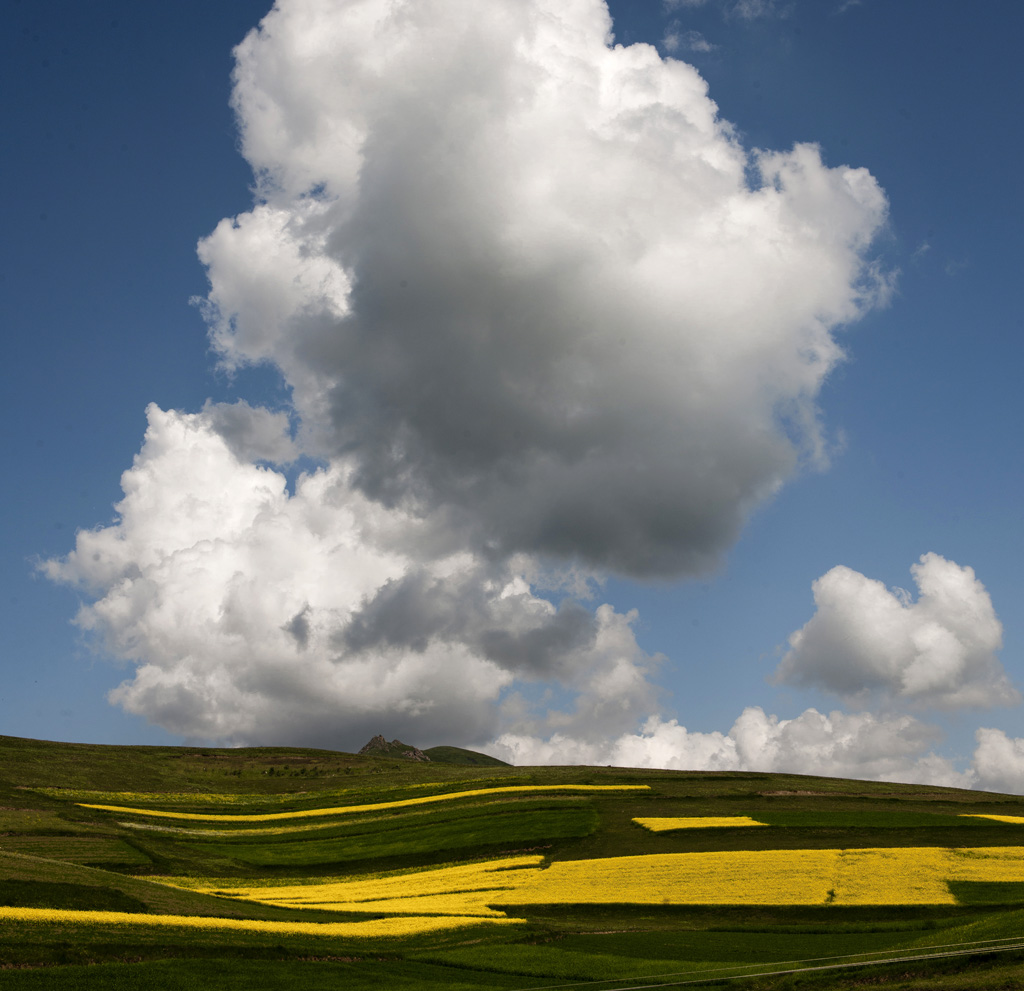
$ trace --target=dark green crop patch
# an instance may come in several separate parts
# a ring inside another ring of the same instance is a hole
[[[978,906],[985,905],[997,906],[1001,905],[1012,906],[1024,905],[1024,882],[1016,881],[989,882],[969,881],[950,881],[949,886],[951,892],[961,904]]]
[[[420,860],[426,855],[435,860],[437,854],[471,850],[480,853],[527,844],[543,844],[553,840],[587,835],[596,829],[596,817],[592,809],[548,810],[527,809],[513,812],[505,811],[429,823],[414,823],[368,832],[325,839],[312,838],[282,842],[279,837],[270,842],[240,842],[216,844],[195,843],[195,854],[235,860],[242,865],[264,867],[309,867],[354,862],[399,859],[404,863],[413,858]]]
[[[129,912],[148,912],[148,906],[142,901],[114,888],[72,883],[7,879],[0,881],[0,905],[7,906]]]

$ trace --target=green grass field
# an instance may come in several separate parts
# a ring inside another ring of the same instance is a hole
[[[956,989],[1024,987],[1024,879],[949,879],[945,904],[640,904],[624,889],[622,903],[554,905],[502,901],[503,891],[563,861],[598,862],[614,857],[738,851],[970,848],[1024,847],[1024,826],[962,815],[1024,815],[1024,798],[942,788],[770,774],[677,772],[577,767],[518,768],[484,764],[425,763],[311,750],[98,747],[0,737],[0,987],[13,989],[454,988],[633,988],[641,985],[819,989],[873,987]],[[84,807],[91,804],[203,814],[249,815],[368,805],[480,789],[540,785],[645,785],[642,791],[512,792],[329,816],[239,823],[153,817]],[[721,827],[654,833],[632,822],[637,817],[751,816],[768,828]],[[430,884],[448,868],[465,881],[466,905],[493,906],[456,925],[462,911],[436,899]],[[273,904],[218,895],[216,891],[314,891],[314,884],[341,893],[303,907],[286,899]],[[374,927],[397,911],[446,928],[389,936]],[[485,866],[498,861],[520,864],[514,872]],[[295,924],[347,924],[332,931]],[[214,927],[194,928],[196,917]]]

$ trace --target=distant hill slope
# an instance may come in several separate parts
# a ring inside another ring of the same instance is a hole
[[[439,763],[481,766],[513,766],[492,756],[478,752],[457,747],[447,746],[436,746],[423,751],[431,761]]]
[[[479,766],[513,766],[489,755],[453,746],[438,746],[430,748],[425,751],[397,740],[387,741],[383,735],[377,735],[359,750],[361,756],[385,757],[448,764]]]

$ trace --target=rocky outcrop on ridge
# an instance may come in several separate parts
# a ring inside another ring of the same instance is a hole
[[[361,755],[379,756],[405,759],[419,761],[430,762],[431,758],[418,748],[405,744],[397,740],[387,742],[383,735],[377,734],[357,752]]]

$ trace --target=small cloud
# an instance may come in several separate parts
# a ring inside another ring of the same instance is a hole
[[[955,276],[964,270],[970,267],[970,262],[966,259],[948,259],[944,268],[946,275],[951,276]]]
[[[745,20],[751,20],[774,17],[783,18],[790,16],[792,9],[792,4],[781,4],[774,0],[738,0],[728,10],[729,14]]]
[[[842,14],[854,7],[860,6],[863,4],[863,0],[843,0],[835,10],[835,14]]]
[[[931,249],[931,244],[926,240],[920,243],[915,249],[912,254],[912,260],[917,261],[924,257]]]
[[[695,52],[707,53],[718,47],[707,41],[699,31],[693,30],[685,32],[682,39],[684,44],[690,51]]]
[[[790,16],[793,10],[793,4],[772,0],[718,0],[718,6],[724,15],[737,17],[746,20],[773,17],[784,18]],[[663,0],[663,8],[669,13],[682,9],[690,9],[705,6],[708,0]]]
[[[718,46],[708,42],[700,32],[695,30],[681,31],[679,21],[673,21],[666,30],[662,40],[663,47],[670,52],[676,52],[681,49],[689,52],[706,53],[715,50]]]

